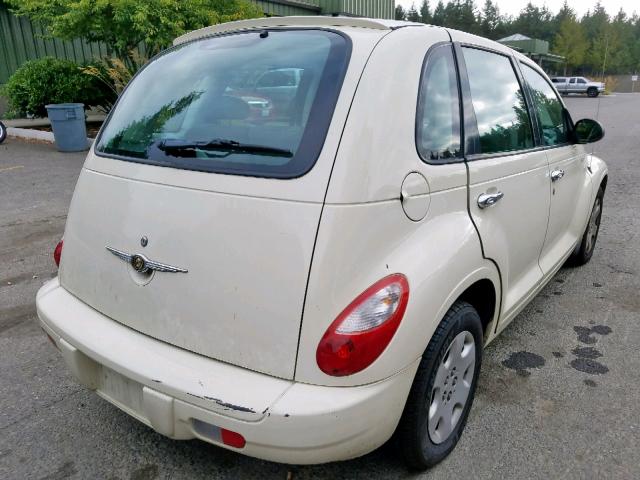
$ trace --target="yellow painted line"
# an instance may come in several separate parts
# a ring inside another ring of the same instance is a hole
[[[4,168],[0,168],[0,173],[13,170],[24,168],[24,166],[22,165],[16,165],[18,166],[13,166]]]

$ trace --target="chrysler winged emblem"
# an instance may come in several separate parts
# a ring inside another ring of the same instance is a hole
[[[188,273],[188,270],[162,263],[152,260],[141,254],[131,254],[108,246],[104,247],[115,256],[128,263],[139,273],[146,273],[150,271],[154,271],[172,273]]]

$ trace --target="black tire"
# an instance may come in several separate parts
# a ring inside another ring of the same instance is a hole
[[[468,302],[457,301],[449,310],[435,332],[423,356],[418,369],[396,432],[396,443],[408,467],[412,469],[423,470],[432,467],[444,459],[455,447],[463,431],[473,400],[480,370],[482,355],[483,333],[481,320],[476,310]],[[431,402],[424,399],[431,398],[438,368],[454,338],[459,334],[466,331],[473,335],[475,346],[475,364],[471,384],[466,402],[454,428],[445,440],[440,443],[433,443],[428,428],[428,413]]]
[[[7,130],[5,126],[1,121],[0,124],[0,145],[6,138],[7,134]]]
[[[594,87],[590,87],[589,89],[588,87],[587,94],[588,96],[594,98],[598,96],[599,95],[599,91]]]
[[[601,186],[596,196],[585,231],[581,240],[572,253],[568,261],[569,265],[574,266],[581,266],[589,262],[593,255],[600,227],[603,205],[604,192]]]

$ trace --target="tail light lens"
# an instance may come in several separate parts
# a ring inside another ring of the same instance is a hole
[[[319,368],[325,373],[332,376],[347,376],[363,370],[374,362],[389,344],[399,325],[407,306],[409,294],[409,286],[406,277],[401,274],[393,274],[378,281],[361,294],[337,317],[324,334],[317,348],[316,358]]]
[[[61,240],[56,246],[53,253],[53,257],[55,262],[57,266],[59,266],[61,258],[63,246],[63,240]]]

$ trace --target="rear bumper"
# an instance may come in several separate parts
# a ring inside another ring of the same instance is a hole
[[[349,459],[365,454],[381,445],[391,436],[399,420],[419,361],[397,374],[377,383],[355,387],[330,387],[309,385],[272,377],[213,360],[170,345],[137,332],[104,316],[70,294],[55,279],[42,287],[37,296],[37,309],[42,327],[53,340],[73,373],[81,382],[118,407],[162,434],[175,439],[198,438],[250,456],[284,463],[307,464]],[[221,444],[218,439],[209,437],[193,426],[196,420],[239,433],[246,439],[245,448],[238,449]]]

